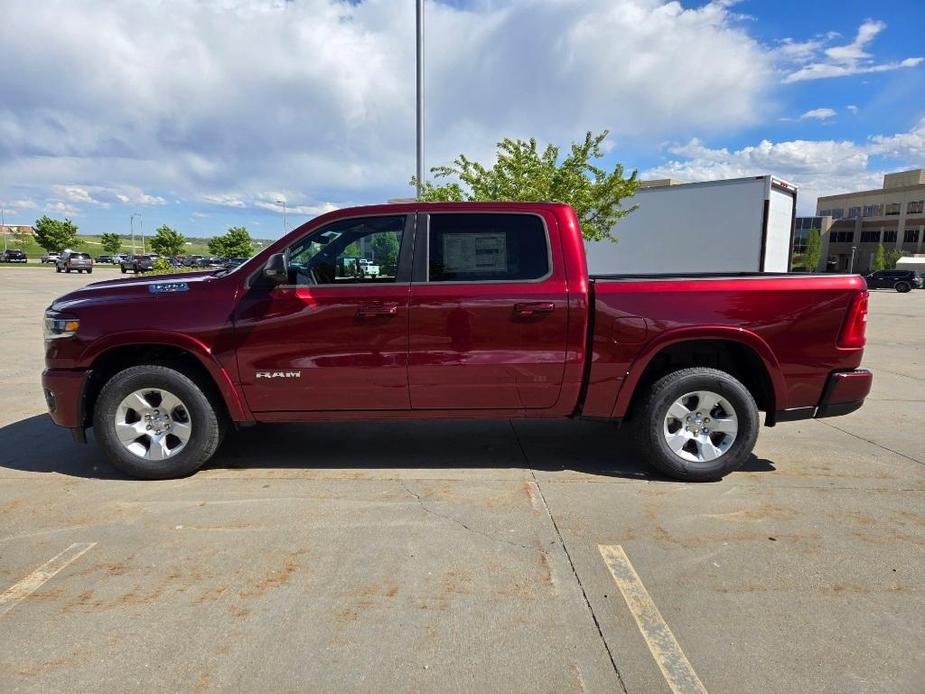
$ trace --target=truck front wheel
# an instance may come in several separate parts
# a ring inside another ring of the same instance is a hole
[[[128,475],[149,479],[164,479],[189,475],[206,463],[217,450],[223,435],[223,421],[201,387],[190,377],[178,370],[156,365],[140,365],[118,372],[103,386],[96,403],[93,415],[94,433],[113,465]]]
[[[687,368],[666,375],[655,383],[638,413],[639,437],[643,455],[653,467],[672,478],[687,481],[715,481],[740,468],[751,454],[757,439],[759,420],[755,400],[745,386],[726,372],[710,368]]]

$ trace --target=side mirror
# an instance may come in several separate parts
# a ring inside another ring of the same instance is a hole
[[[275,253],[269,257],[263,269],[263,276],[274,286],[285,283],[288,279],[288,268],[284,253]]]

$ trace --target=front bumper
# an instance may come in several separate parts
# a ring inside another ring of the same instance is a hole
[[[45,369],[41,378],[43,391],[51,417],[55,424],[72,429],[84,429],[84,398],[86,386],[92,371],[80,369],[76,370],[66,369]]]

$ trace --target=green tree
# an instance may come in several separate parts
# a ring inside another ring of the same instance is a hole
[[[120,236],[115,233],[104,233],[100,236],[101,246],[105,252],[111,254],[116,254],[122,249],[122,241]]]
[[[156,229],[155,236],[151,239],[150,244],[153,251],[162,256],[176,256],[181,254],[185,249],[186,239],[181,233],[165,224]]]
[[[76,245],[78,227],[69,219],[61,220],[52,219],[46,215],[36,220],[34,228],[34,238],[41,247],[47,251],[61,252],[67,248]]]
[[[886,269],[886,258],[884,246],[881,242],[878,246],[872,261],[871,270],[877,271]]]
[[[892,249],[886,253],[886,265],[885,269],[895,269],[898,260],[904,256],[901,251],[896,249]]]
[[[224,235],[218,236],[209,240],[208,245],[209,252],[216,256],[227,257],[248,257],[252,255],[254,251],[253,244],[246,227],[231,227]]]
[[[394,268],[397,264],[399,249],[399,241],[395,233],[386,232],[374,235],[371,244],[374,255],[374,262],[379,265],[385,268]]]
[[[610,173],[592,162],[603,157],[601,146],[608,134],[606,130],[596,135],[588,132],[583,142],[571,144],[569,153],[560,163],[558,146],[548,145],[541,151],[533,137],[529,141],[507,138],[498,143],[495,163],[489,168],[460,154],[451,166],[436,166],[430,171],[437,178],[455,177],[459,181],[437,186],[427,181],[422,188],[421,199],[432,201],[490,200],[557,201],[570,204],[576,211],[586,240],[616,240],[611,231],[617,221],[631,212],[636,207],[622,208],[622,199],[633,196],[638,186],[636,170],[626,179],[622,165],[616,164]],[[413,177],[410,184],[417,184]]]
[[[808,234],[806,242],[806,248],[804,258],[804,264],[807,270],[814,273],[818,268],[819,262],[821,258],[821,238],[819,229],[811,229]]]

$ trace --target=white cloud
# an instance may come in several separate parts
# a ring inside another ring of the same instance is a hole
[[[848,140],[798,140],[773,143],[767,140],[733,151],[724,148],[711,149],[695,138],[686,144],[668,146],[668,152],[677,158],[642,173],[643,178],[677,178],[688,181],[700,181],[768,174],[774,174],[799,186],[798,206],[802,214],[814,211],[816,197],[849,191],[878,188],[881,184],[884,171],[870,166],[873,157],[885,157],[909,167],[925,166],[925,118],[909,131],[889,136],[874,136],[866,142],[858,143]]]
[[[800,116],[800,120],[813,119],[824,121],[834,117],[838,114],[833,108],[817,108],[805,112]]]
[[[243,208],[247,207],[247,203],[237,194],[206,194],[201,197],[202,200],[211,204],[228,207],[237,208]]]
[[[0,201],[0,206],[7,209],[25,210],[26,209],[34,209],[38,208],[38,204],[33,199],[12,199],[14,200]]]
[[[380,0],[357,3],[323,0],[282,3],[275,0],[137,0],[132,3],[5,0],[0,28],[0,65],[0,93],[10,96],[0,108],[0,165],[17,172],[17,184],[31,194],[58,185],[79,188],[92,198],[78,203],[164,204],[164,196],[239,208],[252,205],[262,191],[285,190],[307,211],[321,204],[313,201],[379,199],[408,195],[414,166],[414,4]],[[478,3],[466,9],[432,1],[427,9],[427,165],[447,162],[461,151],[485,157],[502,136],[535,136],[548,141],[566,142],[582,137],[584,130],[609,128],[619,141],[656,142],[695,130],[709,135],[759,122],[775,77],[767,49],[750,37],[724,1],[693,8],[658,0],[511,1]],[[705,95],[722,95],[722,108]]]
[[[69,218],[80,216],[82,210],[66,202],[57,200],[48,203],[43,210],[43,214],[52,213],[57,213]]]
[[[893,62],[877,63],[866,49],[876,36],[886,28],[886,24],[878,20],[867,20],[861,24],[853,42],[841,45],[826,45],[838,36],[834,34],[804,42],[796,42],[791,39],[784,40],[777,50],[778,56],[799,66],[786,74],[784,78],[785,83],[891,71],[902,68],[914,67],[923,62],[923,57],[912,57]]]
[[[846,109],[853,114],[857,114],[858,110],[858,106],[851,104],[850,104],[846,106]]]

